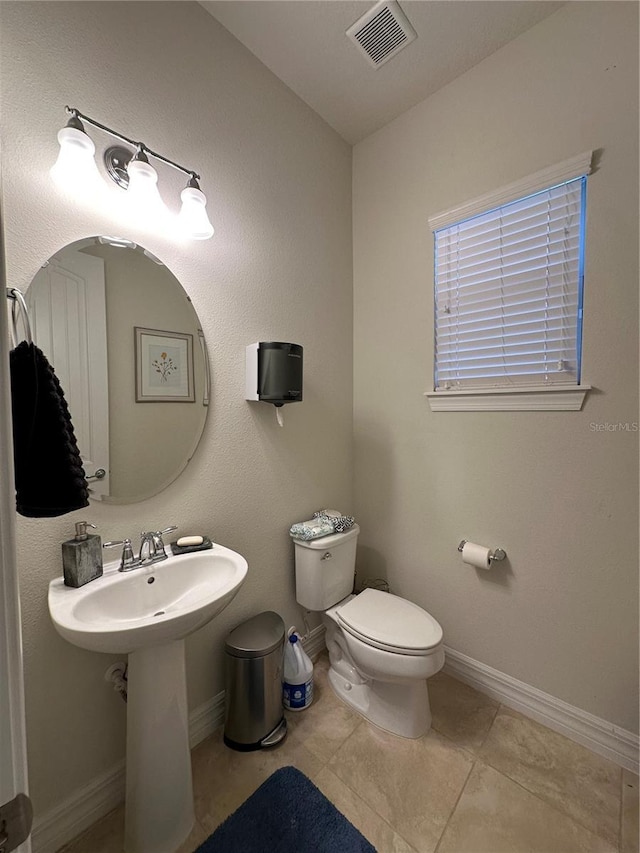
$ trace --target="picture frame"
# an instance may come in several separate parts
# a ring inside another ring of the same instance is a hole
[[[206,407],[209,405],[210,387],[210,374],[208,352],[203,330],[199,327],[198,334],[202,351],[204,367],[204,387],[202,405]]]
[[[138,327],[134,327],[135,355],[135,399],[137,403],[152,402],[195,402],[193,347],[193,335],[189,334]]]

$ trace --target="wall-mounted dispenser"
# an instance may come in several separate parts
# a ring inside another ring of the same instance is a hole
[[[257,342],[246,347],[246,385],[245,396],[247,400],[269,402],[278,408],[278,422],[282,425],[279,409],[286,403],[302,401],[303,397],[303,346],[294,343],[280,342]]]

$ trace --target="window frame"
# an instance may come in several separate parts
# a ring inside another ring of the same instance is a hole
[[[580,410],[591,385],[581,384],[536,385],[530,384],[501,386],[486,388],[441,389],[425,392],[432,411],[471,411]],[[588,151],[491,192],[429,218],[429,227],[434,232],[560,184],[591,174],[592,151]]]

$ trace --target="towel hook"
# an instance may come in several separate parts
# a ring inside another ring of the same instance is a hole
[[[17,346],[18,340],[17,315],[19,308],[20,310],[25,332],[25,338],[28,343],[32,343],[32,335],[27,304],[21,291],[17,288],[6,287],[6,297],[12,300],[12,308],[11,315],[12,329],[11,329],[14,346]]]

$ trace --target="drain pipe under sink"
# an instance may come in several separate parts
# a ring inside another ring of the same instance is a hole
[[[122,698],[127,703],[127,692],[128,688],[127,677],[127,665],[124,661],[119,661],[108,668],[104,675],[105,681],[113,683],[113,688]]]

